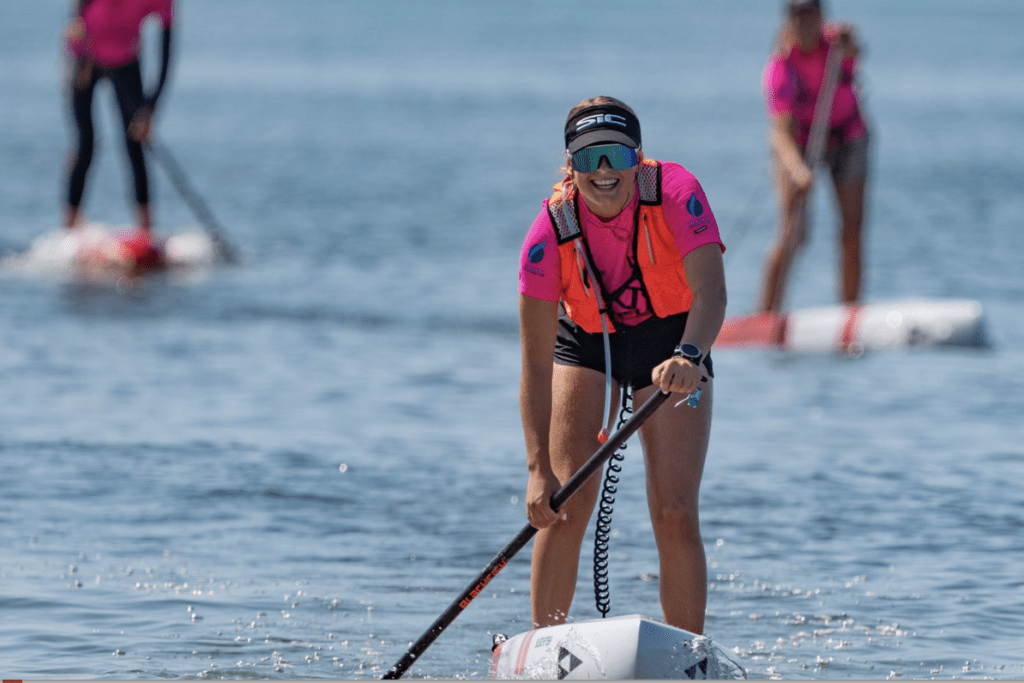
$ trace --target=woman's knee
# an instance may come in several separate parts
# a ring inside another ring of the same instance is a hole
[[[844,252],[849,253],[858,253],[861,247],[861,236],[859,230],[848,229],[850,230],[843,230],[841,236],[840,241]]]
[[[575,531],[582,535],[586,530],[593,512],[598,494],[596,486],[597,479],[582,488],[559,509],[558,521],[554,525],[568,532]]]
[[[95,144],[93,136],[88,136],[80,136],[77,146],[71,150],[68,163],[71,168],[80,170],[88,167],[91,163],[94,152]]]
[[[92,154],[95,144],[95,131],[91,117],[76,116],[75,121],[75,127],[77,135],[77,144],[79,156],[88,155]]]
[[[777,250],[783,255],[791,259],[798,255],[805,245],[805,237],[802,230],[797,227],[793,227],[788,222],[783,228],[777,242]]]
[[[651,504],[651,514],[652,524],[657,532],[666,533],[672,538],[687,539],[700,539],[699,513],[696,506],[683,501],[672,501],[663,503],[655,502]]]
[[[125,143],[127,153],[133,165],[137,165],[142,166],[144,163],[144,154],[142,144],[137,140],[131,137],[127,130],[125,132]]]

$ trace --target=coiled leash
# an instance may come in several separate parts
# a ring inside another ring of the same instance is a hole
[[[609,552],[612,515],[618,483],[627,444],[624,442],[608,461],[599,504],[594,537],[594,591],[596,607],[604,619],[610,610],[609,565]],[[633,412],[632,403],[633,396],[629,386],[623,384],[618,425],[616,429],[621,429]]]

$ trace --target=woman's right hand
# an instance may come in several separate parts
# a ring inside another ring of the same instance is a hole
[[[776,156],[776,160],[782,173],[779,179],[784,183],[791,185],[791,190],[798,195],[809,192],[814,180],[813,171],[804,160],[804,150],[798,143],[796,137],[797,123],[792,114],[783,113],[773,117],[771,121],[770,136],[770,144]]]
[[[790,169],[790,177],[793,183],[795,189],[798,194],[806,194],[810,189],[814,180],[813,172],[809,166],[801,160],[796,163],[794,163]]]
[[[551,497],[562,487],[560,483],[552,472],[543,473],[530,471],[526,495],[526,506],[528,521],[535,529],[543,529],[555,523],[558,519],[558,515],[551,507]]]

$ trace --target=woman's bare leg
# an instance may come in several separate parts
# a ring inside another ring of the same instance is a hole
[[[648,502],[659,555],[661,602],[666,623],[699,634],[703,632],[707,595],[707,572],[706,559],[699,521],[699,492],[709,440],[713,398],[712,379],[704,386],[704,394],[696,408],[676,404],[685,397],[674,395],[654,413],[640,429],[646,467]],[[641,404],[656,390],[652,387],[636,392],[635,400]]]
[[[562,508],[559,521],[537,533],[534,541],[531,570],[531,599],[532,617],[536,628],[564,622],[568,614],[576,587],[580,549],[597,498],[600,480],[595,474]],[[553,397],[550,444],[552,468],[563,485],[601,447],[596,437],[601,427],[604,405],[605,375],[586,368],[554,364]]]

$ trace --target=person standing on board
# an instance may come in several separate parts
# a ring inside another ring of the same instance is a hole
[[[840,295],[843,303],[856,303],[860,298],[862,265],[861,251],[868,163],[868,129],[862,113],[854,80],[859,50],[852,25],[846,24],[824,24],[821,0],[786,0],[784,17],[773,53],[764,71],[764,92],[769,120],[769,144],[773,157],[775,185],[780,205],[778,233],[767,254],[759,309],[763,311],[779,311],[783,306],[786,284],[794,259],[807,240],[807,204],[816,174],[806,155],[819,94],[826,79],[826,63],[830,49],[842,50],[838,80],[828,119],[824,160],[832,176],[839,211],[841,264]]]
[[[565,622],[573,598],[582,541],[598,495],[599,479],[594,477],[556,513],[550,507],[551,496],[599,449],[604,422],[613,418],[605,383],[632,386],[636,402],[646,401],[655,391],[676,392],[639,429],[646,464],[648,503],[659,553],[661,602],[666,623],[700,634],[703,630],[707,592],[705,555],[699,526],[698,495],[709,440],[713,399],[710,350],[725,317],[726,294],[719,229],[698,179],[679,164],[644,158],[639,121],[632,109],[615,98],[599,97],[581,102],[571,109],[564,129],[566,160],[564,176],[529,228],[521,253],[519,291],[522,356],[520,399],[529,473],[526,497],[527,517],[538,532],[533,549],[531,580],[532,619],[536,627]],[[699,385],[705,391],[696,408],[675,405]],[[612,368],[605,368],[605,345],[610,344]]]
[[[95,134],[92,113],[93,95],[100,79],[108,79],[114,89],[124,128],[126,148],[133,175],[139,237],[146,242],[151,235],[148,179],[144,161],[143,144],[149,137],[155,108],[166,82],[169,68],[173,26],[173,0],[74,0],[72,18],[65,32],[70,60],[69,79],[70,102],[78,141],[70,157],[67,201],[64,226],[69,229],[74,228],[79,220],[87,173],[92,160]],[[141,36],[144,22],[149,16],[156,16],[162,24],[162,60],[156,85],[148,96],[144,92],[139,58]]]

